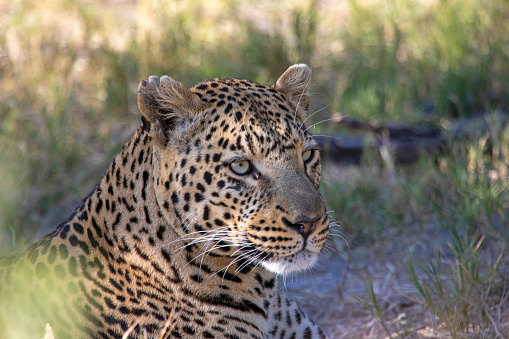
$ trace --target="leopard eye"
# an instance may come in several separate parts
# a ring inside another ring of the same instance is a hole
[[[314,152],[314,150],[308,150],[302,153],[302,159],[304,162],[308,162],[313,156]]]
[[[250,172],[251,170],[251,163],[247,160],[240,160],[242,161],[237,161],[230,163],[230,167],[233,172],[239,175],[244,175]]]

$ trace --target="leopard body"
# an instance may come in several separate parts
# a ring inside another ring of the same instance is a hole
[[[276,275],[308,268],[313,265],[327,238],[329,223],[324,201],[319,191],[320,161],[317,146],[305,126],[309,101],[308,89],[311,72],[306,65],[291,66],[271,87],[244,80],[232,79],[210,79],[189,89],[167,76],[142,81],[138,89],[138,106],[142,115],[142,124],[115,158],[101,180],[69,218],[48,235],[21,254],[0,260],[0,338],[41,338],[47,322],[51,326],[56,338],[121,338],[125,333],[130,338],[158,338],[162,334],[174,338],[324,338],[322,331],[277,286]]]

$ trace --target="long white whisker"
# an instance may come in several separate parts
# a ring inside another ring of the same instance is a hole
[[[308,127],[307,127],[305,131],[309,131],[309,129],[319,124],[329,121],[336,120],[336,118],[329,118],[331,119],[326,119],[316,123]]]
[[[343,141],[344,139],[340,137],[336,137],[328,135],[318,134],[312,134],[313,135],[309,136],[309,138],[320,137],[324,137],[336,140]]]
[[[256,260],[258,260],[260,256],[261,256],[265,253],[263,252],[259,252],[258,254],[253,257],[251,257],[251,259],[240,266],[237,269],[234,273],[235,276],[238,272],[239,272],[244,268],[248,266],[253,262]],[[257,267],[263,260],[260,260],[254,267],[253,269]],[[256,251],[256,249],[255,249],[251,251]]]
[[[313,113],[309,115],[308,116],[301,124],[299,128],[300,129],[304,125],[306,121],[314,115],[329,107],[331,105],[329,104],[327,105]]]
[[[241,260],[245,257],[247,257],[249,256],[249,252],[254,251],[252,250],[237,257],[233,260],[224,268],[216,272],[216,274],[222,270],[224,270],[224,272],[221,283],[223,283],[224,278],[230,266],[237,262]],[[238,269],[234,272],[233,276],[235,276],[238,270]],[[245,245],[243,248],[244,248],[250,245]]]
[[[246,267],[256,260],[266,252],[261,252],[259,253],[253,257],[249,261],[238,267],[234,274],[235,275],[245,267]],[[262,258],[256,265],[255,265],[253,269],[255,269],[263,260]],[[261,247],[265,246],[266,244],[270,242],[270,241],[271,240],[267,241],[260,246]],[[248,253],[250,253],[254,251],[259,251],[256,248],[252,250],[247,252]]]
[[[193,237],[180,238],[174,241],[172,241],[172,243],[176,241],[184,241],[194,239],[191,242],[175,250],[175,252],[181,250],[186,247],[197,243],[205,241],[209,238],[211,237],[215,237],[218,233],[221,233],[230,234],[228,233],[235,230],[229,230],[227,229],[231,226],[225,226],[219,228],[207,231],[203,230],[204,231],[199,231],[187,234],[187,236],[197,234],[203,234],[200,236],[195,238]]]
[[[224,239],[231,238],[231,234],[224,237],[220,238],[216,241],[214,246],[210,249],[208,249],[209,243],[208,241],[206,244],[206,250],[198,256],[202,255],[202,258],[200,264],[200,270],[203,263],[203,261],[207,254],[216,249],[226,247],[234,247],[239,246],[239,245],[232,243],[227,243],[226,245],[218,246],[217,245]],[[242,233],[241,231],[234,230],[230,230],[233,232]]]
[[[309,79],[306,84],[299,98],[299,100],[296,107],[294,117],[294,123],[296,123],[296,117],[301,100],[303,96],[307,91],[308,86],[311,80],[312,79]]]

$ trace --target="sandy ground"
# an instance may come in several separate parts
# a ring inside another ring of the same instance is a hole
[[[440,324],[438,319],[419,302],[421,299],[400,262],[405,260],[404,250],[412,246],[405,234],[401,238],[395,237],[391,244],[382,249],[359,248],[350,250],[345,245],[336,253],[325,253],[319,263],[312,270],[279,280],[279,287],[287,292],[314,321],[321,325],[325,333],[331,338],[375,339],[390,338],[454,338]],[[484,332],[475,328],[465,334],[459,335],[455,338],[509,338],[509,304],[501,308],[501,323],[499,327],[500,336],[494,333],[494,327]],[[367,274],[372,278],[374,291],[383,314],[389,333],[383,328],[373,315],[356,297],[367,297],[366,280]],[[425,256],[432,256],[431,252],[418,251],[421,259]]]

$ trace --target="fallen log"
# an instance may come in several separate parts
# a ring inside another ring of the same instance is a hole
[[[418,160],[421,153],[439,155],[447,150],[447,140],[459,140],[478,139],[481,135],[488,133],[493,136],[497,130],[509,125],[509,112],[497,112],[493,114],[484,113],[468,118],[460,119],[449,124],[448,128],[428,125],[413,126],[409,124],[397,123],[374,123],[346,117],[337,114],[332,116],[332,121],[347,130],[351,131],[354,135],[335,134],[330,136],[315,136],[315,140],[319,143],[328,159],[343,163],[360,164],[364,150],[369,149],[377,151],[389,150],[395,164],[411,164]]]
[[[360,164],[363,152],[367,148],[385,148],[389,150],[394,158],[394,162],[398,164],[409,164],[417,161],[421,152],[425,152],[429,154],[438,154],[442,152],[446,144],[443,131],[439,128],[431,126],[414,126],[398,123],[377,124],[339,116],[334,116],[333,121],[345,128],[362,135],[348,136],[340,134],[335,134],[331,136],[315,136],[315,140],[319,143],[329,159],[343,163]]]

